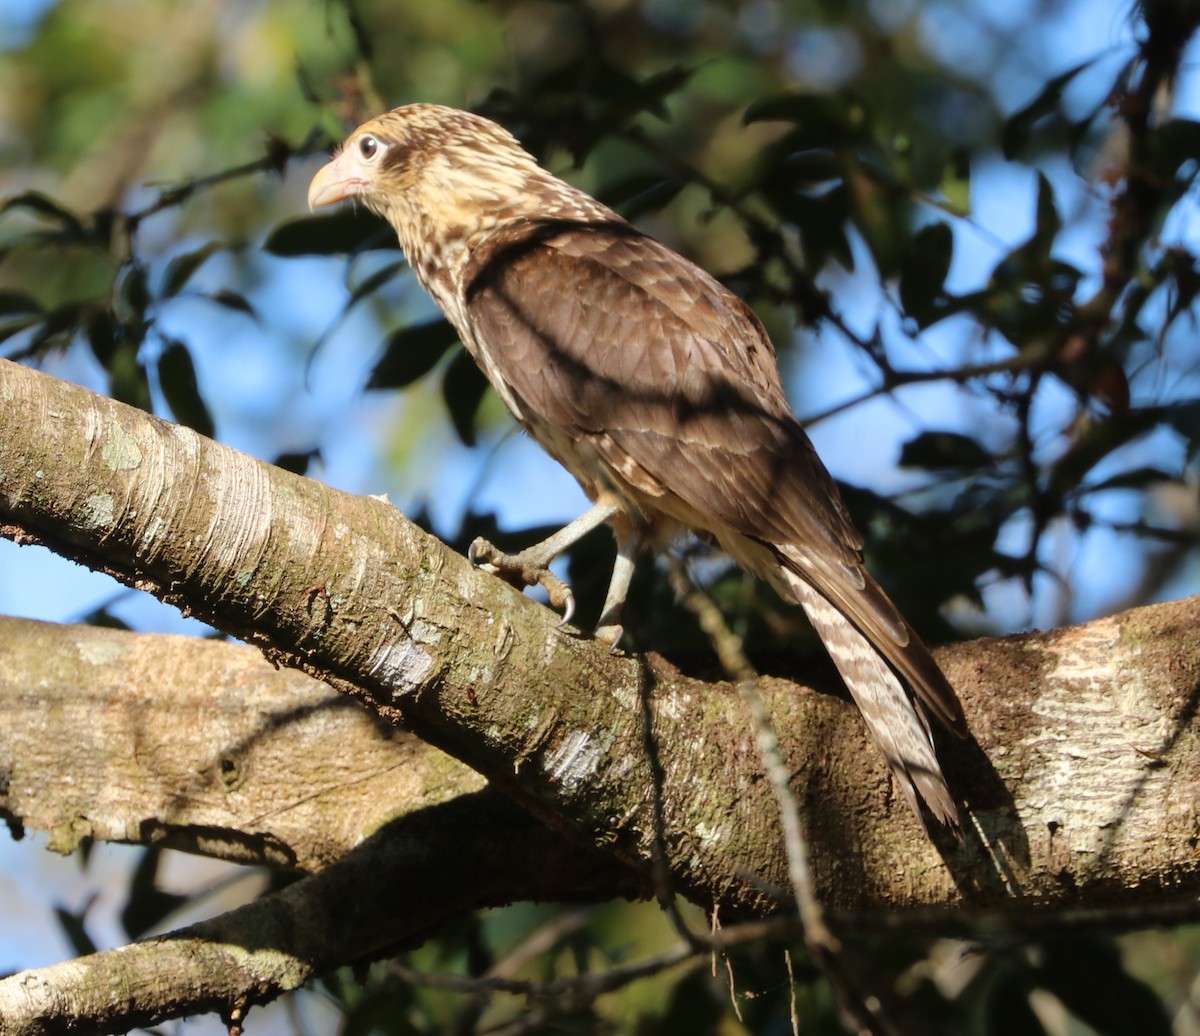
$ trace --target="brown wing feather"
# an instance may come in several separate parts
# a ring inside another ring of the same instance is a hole
[[[474,254],[465,278],[468,315],[493,357],[502,357],[502,376],[527,409],[552,425],[605,447],[606,440],[664,483],[685,502],[730,528],[774,542],[820,545],[856,568],[861,541],[838,502],[835,488],[788,407],[765,332],[743,303],[703,272],[625,225],[525,225],[507,230]]]
[[[535,435],[540,422],[588,443],[615,471],[632,462],[711,523],[711,533],[731,531],[772,547],[778,559],[840,608],[884,654],[938,718],[954,730],[964,729],[960,706],[944,677],[899,612],[861,566],[861,538],[845,513],[837,488],[787,404],[767,334],[748,307],[702,270],[626,224],[526,223],[506,228],[475,250],[464,276],[467,315]]]

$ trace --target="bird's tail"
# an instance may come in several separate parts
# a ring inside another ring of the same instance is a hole
[[[903,794],[924,828],[925,821],[917,798],[923,800],[932,814],[947,827],[959,831],[959,814],[937,758],[928,721],[920,703],[913,700],[881,653],[836,607],[794,573],[783,571],[791,596],[802,606],[858,707],[871,734],[883,752]]]
[[[854,699],[875,742],[881,747],[902,793],[922,825],[926,826],[920,802],[943,824],[957,833],[960,829],[959,812],[936,755],[928,717],[931,713],[961,736],[966,729],[958,701],[930,654],[877,584],[860,568],[855,583],[843,587],[840,601],[832,592],[828,596],[801,575],[790,547],[773,548],[769,557],[758,543],[748,550],[746,539],[738,543],[722,543],[735,560],[771,583],[780,595],[802,607]]]

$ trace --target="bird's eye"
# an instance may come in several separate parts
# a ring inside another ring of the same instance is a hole
[[[375,137],[367,135],[360,139],[359,146],[360,154],[365,159],[370,160],[374,158],[379,151],[379,142]]]

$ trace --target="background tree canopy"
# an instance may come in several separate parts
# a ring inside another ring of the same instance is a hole
[[[407,269],[390,229],[362,212],[304,213],[304,188],[323,155],[357,122],[414,99],[472,108],[505,124],[545,163],[719,276],[754,307],[771,332],[792,398],[866,536],[868,564],[929,643],[1083,620],[1197,592],[1200,522],[1196,453],[1200,430],[1195,178],[1200,166],[1197,80],[1188,63],[1200,9],[1173,3],[820,3],[799,0],[438,0],[277,0],[270,4],[20,0],[0,15],[0,354],[166,417],[249,453],[355,493],[381,493],[460,551],[479,533],[515,548],[577,513],[585,501],[570,479],[522,437]],[[316,1032],[540,1031],[785,1031],[792,1013],[805,1031],[835,1031],[834,999],[814,966],[762,939],[730,952],[730,970],[663,969],[606,997],[422,984],[415,972],[547,982],[640,959],[674,943],[676,932],[654,903],[581,908],[520,905],[462,919],[410,953],[358,973],[338,970],[258,1024]],[[1200,962],[1191,927],[1110,937],[1064,923],[1034,936],[1005,939],[965,963],[964,943],[909,933],[860,947],[909,1013],[933,1032],[1198,1032],[1192,987]],[[65,869],[51,868],[38,838],[2,847],[1,909],[27,925],[0,937],[0,970],[17,971],[198,917],[197,890],[222,881],[221,902],[247,893],[247,880],[161,852],[84,851]],[[200,624],[43,551],[0,541],[0,612],[203,634]],[[692,567],[759,658],[801,653],[811,638],[796,614],[692,544]],[[712,668],[710,642],[649,560],[641,566],[625,622],[638,648],[664,653],[690,672]],[[612,548],[607,532],[588,538],[569,560],[583,626],[596,620]]]

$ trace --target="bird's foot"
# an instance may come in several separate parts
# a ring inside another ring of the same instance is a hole
[[[622,624],[600,625],[594,630],[594,635],[597,640],[610,646],[611,652],[616,653],[621,650],[620,645],[625,632]]]
[[[502,552],[487,540],[479,536],[472,542],[468,550],[468,558],[474,564],[519,588],[540,585],[546,590],[552,607],[562,613],[561,626],[569,623],[575,611],[575,598],[570,586],[551,572],[546,558],[530,551],[524,551],[511,555]]]

